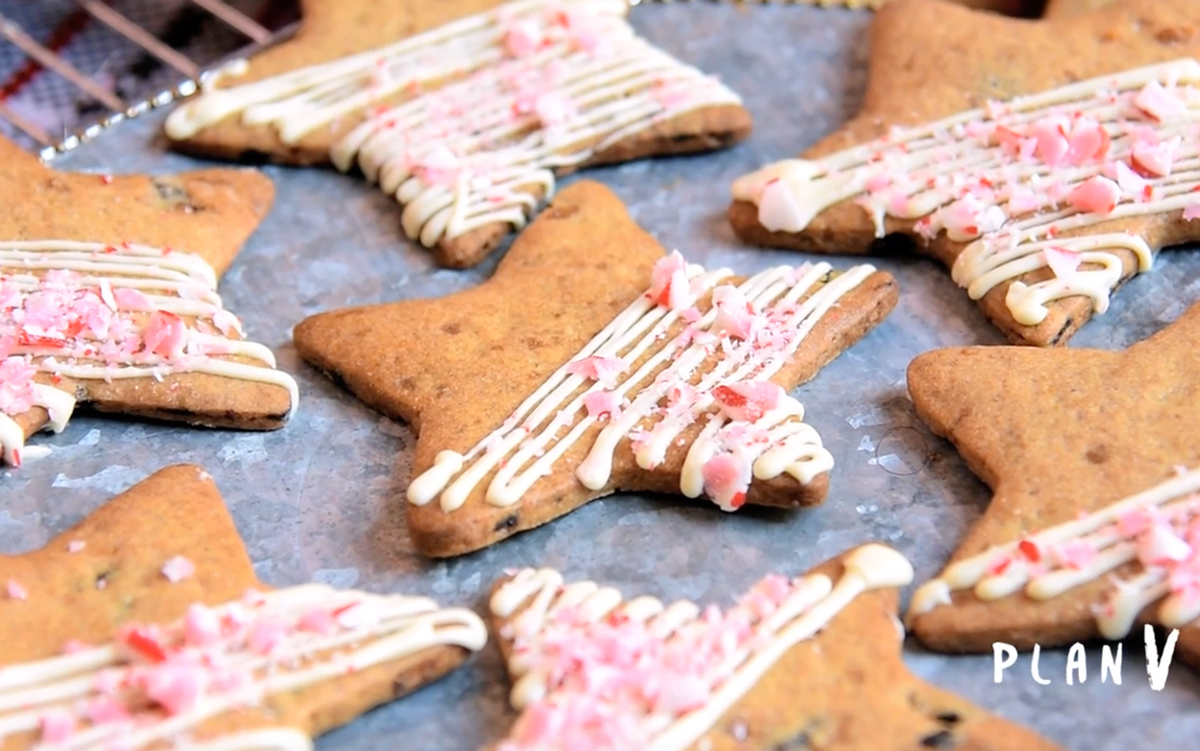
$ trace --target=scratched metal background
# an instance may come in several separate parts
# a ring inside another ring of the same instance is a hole
[[[290,342],[290,327],[308,314],[345,306],[451,293],[488,277],[496,260],[468,273],[439,270],[400,233],[396,205],[356,178],[321,171],[268,168],[278,187],[278,204],[223,281],[222,293],[256,338],[276,348],[282,366],[298,376],[303,394],[298,414],[286,429],[273,433],[204,432],[79,415],[61,436],[36,436],[34,444],[54,447],[50,455],[0,477],[0,550],[13,553],[37,547],[112,496],[167,464],[193,461],[209,468],[227,498],[262,579],[275,586],[315,580],[379,591],[427,593],[446,603],[483,607],[486,588],[505,566],[545,565],[615,584],[625,592],[725,602],[768,570],[796,573],[859,542],[883,539],[912,557],[921,580],[934,574],[989,496],[948,445],[930,435],[916,419],[904,388],[904,367],[915,354],[939,346],[1001,342],[945,271],[931,261],[905,257],[875,259],[898,277],[902,291],[899,307],[883,325],[797,392],[836,459],[831,499],[824,507],[799,515],[746,511],[731,515],[674,497],[614,496],[482,553],[449,562],[430,562],[415,555],[404,530],[401,495],[407,481],[412,437],[406,427],[378,416],[299,361]],[[679,4],[636,8],[632,19],[641,31],[683,59],[722,75],[744,97],[758,124],[752,139],[731,151],[704,157],[646,161],[588,173],[614,187],[643,226],[693,260],[748,272],[803,256],[741,248],[723,218],[731,179],[766,162],[793,154],[854,113],[865,81],[867,13],[790,7],[751,8]],[[1123,686],[1098,683],[1099,650],[1090,652],[1091,679],[1083,686],[1064,684],[1065,650],[1043,655],[1044,688],[1030,680],[1027,655],[1002,685],[993,685],[991,658],[925,655],[910,639],[905,658],[915,673],[1038,730],[1073,751],[1134,748],[1192,751],[1200,734],[1200,680],[1179,664],[1162,692],[1149,690],[1139,642],[1127,643]],[[489,647],[455,675],[321,738],[320,751],[393,749],[399,736],[407,748],[464,751],[498,739],[515,716],[506,704],[507,682],[495,650]],[[1200,253],[1174,250],[1116,296],[1111,310],[1075,337],[1074,346],[1123,347],[1159,329],[1200,298]],[[129,124],[60,159],[59,167],[85,170],[162,172],[196,167],[198,162],[165,152],[157,137],[158,116]]]

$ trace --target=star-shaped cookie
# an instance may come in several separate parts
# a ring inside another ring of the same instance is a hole
[[[409,423],[418,434],[407,507],[409,531],[418,550],[433,557],[462,554],[556,518],[593,499],[621,490],[680,492],[689,497],[706,496],[728,511],[748,503],[795,508],[823,501],[832,459],[803,418],[804,408],[785,392],[814,376],[822,366],[876,325],[893,307],[898,293],[892,276],[861,265],[838,275],[827,265],[773,268],[744,280],[725,270],[706,271],[665,250],[631,220],[621,202],[601,184],[582,180],[568,187],[514,244],[488,283],[438,299],[404,301],[317,314],[298,325],[293,333],[299,355],[344,384],[368,405]]]
[[[667,605],[649,596],[625,600],[618,591],[586,581],[565,584],[561,575],[549,569],[515,571],[497,584],[490,601],[494,630],[513,680],[512,701],[521,714],[506,739],[493,747],[495,751],[572,749],[682,751],[686,749],[819,749],[827,750],[947,748],[1048,750],[1058,747],[910,674],[900,658],[903,633],[896,620],[897,588],[910,582],[913,568],[897,551],[875,544],[857,548],[793,580],[776,574],[763,579],[726,611],[682,601]]]
[[[199,96],[183,104],[166,121],[166,133],[178,149],[237,160],[249,152],[300,164],[331,163],[344,171],[356,167],[404,205],[402,223],[407,236],[433,249],[436,262],[452,268],[477,264],[513,229],[522,227],[541,199],[554,192],[555,176],[593,165],[616,163],[648,156],[705,151],[733,144],[748,135],[752,124],[737,95],[711,77],[674,59],[637,35],[626,20],[626,0],[442,0],[436,4],[419,0],[305,0],[303,27],[294,39],[210,79]]]
[[[0,743],[8,751],[87,741],[86,747],[144,749],[183,735],[198,742],[221,739],[234,747],[311,748],[310,738],[451,671],[487,640],[483,622],[469,610],[441,609],[423,597],[379,596],[312,585],[270,591],[259,583],[225,506],[210,477],[196,466],[177,466],[163,470],[111,501],[38,552],[0,559]]]
[[[1079,349],[1043,350],[1014,347],[974,347],[933,351],[917,357],[910,365],[907,381],[917,413],[933,431],[950,439],[970,466],[995,492],[985,514],[960,545],[942,578],[924,587],[914,599],[910,622],[918,638],[933,648],[950,651],[990,651],[995,640],[1025,648],[1069,643],[1099,636],[1117,638],[1141,621],[1183,627],[1179,649],[1194,662],[1200,654],[1200,629],[1194,621],[1200,585],[1200,524],[1187,525],[1199,510],[1194,493],[1200,489],[1200,408],[1200,303],[1156,335],[1121,352]]]
[[[1200,144],[1195,137],[1200,107],[1200,6],[1189,0],[1121,0],[1091,12],[1062,19],[1027,21],[972,11],[934,0],[901,0],[885,7],[872,22],[869,84],[861,114],[798,159],[779,162],[736,181],[730,218],[740,237],[752,243],[827,252],[865,253],[884,235],[900,233],[950,267],[954,278],[1012,342],[1045,346],[1065,343],[1093,314],[1106,310],[1111,293],[1134,274],[1148,270],[1158,249],[1200,238],[1200,200],[1191,192],[1200,186]]]
[[[19,466],[25,439],[45,427],[61,431],[78,402],[97,410],[201,425],[257,429],[278,429],[296,404],[296,383],[276,369],[273,355],[265,346],[245,340],[240,321],[221,304],[216,281],[270,207],[274,189],[268,179],[252,170],[207,170],[172,176],[113,176],[53,171],[9,142],[0,140],[0,189],[7,193],[9,210],[0,215],[0,461]]]

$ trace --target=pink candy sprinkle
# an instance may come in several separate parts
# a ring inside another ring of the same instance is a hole
[[[615,393],[606,391],[589,392],[584,398],[584,402],[589,418],[600,419],[606,417],[613,419],[619,417],[621,400]]]
[[[1057,166],[1065,162],[1070,150],[1070,142],[1066,134],[1063,121],[1059,118],[1045,118],[1032,124],[1029,129],[1028,136],[1036,140],[1036,147],[1035,151],[1037,158],[1047,165],[1052,167]]]
[[[73,554],[82,551],[86,546],[86,542],[82,540],[71,540],[68,544],[67,548],[68,552]]]
[[[155,311],[150,316],[144,335],[146,350],[166,359],[171,360],[179,358],[183,353],[187,337],[187,330],[182,319],[178,316],[164,311]]]
[[[148,297],[138,290],[126,288],[113,289],[113,297],[119,309],[129,311],[147,311],[152,309],[153,305]]]
[[[123,721],[129,718],[129,712],[125,704],[115,697],[111,696],[101,696],[87,702],[83,709],[84,715],[94,724],[99,724]]]
[[[170,714],[177,715],[191,708],[202,693],[202,684],[200,671],[195,666],[167,664],[151,669],[144,674],[144,689],[147,696]]]
[[[1068,194],[1067,199],[1070,204],[1081,211],[1086,213],[1107,214],[1112,212],[1121,197],[1121,189],[1118,184],[1107,178],[1097,175],[1081,183]]]
[[[1042,250],[1042,254],[1047,264],[1054,274],[1056,278],[1066,281],[1077,271],[1081,261],[1081,253],[1063,247],[1053,246],[1048,246]]]
[[[1120,515],[1117,520],[1117,532],[1126,537],[1133,537],[1140,534],[1155,523],[1154,518],[1147,509],[1133,509]]]
[[[1111,140],[1106,130],[1097,122],[1088,118],[1081,118],[1075,122],[1068,138],[1069,147],[1066,157],[1070,163],[1078,166],[1090,163],[1103,159],[1107,154],[1111,144]]]
[[[36,399],[33,378],[37,370],[22,357],[10,357],[0,362],[0,413],[14,415],[29,411]]]
[[[237,317],[231,312],[224,310],[219,310],[213,316],[213,324],[224,336],[228,337],[233,333],[240,329],[239,323]]]
[[[298,624],[298,628],[302,631],[310,632],[325,635],[332,633],[337,629],[337,624],[334,619],[333,615],[328,609],[322,608],[316,608],[305,613],[301,618]]]
[[[1032,212],[1040,208],[1042,204],[1042,200],[1037,193],[1029,189],[1019,186],[1015,186],[1010,192],[1007,203],[1008,213],[1011,215],[1019,215]]]
[[[1093,545],[1083,540],[1070,540],[1062,543],[1055,547],[1054,553],[1061,565],[1067,568],[1081,570],[1091,565],[1095,560],[1097,552]]]
[[[1124,162],[1118,161],[1113,163],[1112,172],[1109,176],[1114,177],[1126,198],[1133,200],[1141,200],[1150,184],[1145,179]]]
[[[543,127],[552,127],[562,124],[572,118],[576,113],[575,106],[567,96],[556,92],[547,92],[537,97],[533,106],[533,110],[536,114]]]
[[[590,55],[594,55],[602,51],[602,36],[595,30],[587,26],[572,31],[571,40],[571,44],[574,49],[584,52]]]
[[[767,412],[777,407],[784,396],[783,388],[770,381],[748,381],[715,387],[713,395],[720,409],[729,419],[756,422]]]
[[[1159,523],[1152,526],[1138,538],[1137,545],[1138,559],[1146,566],[1163,566],[1186,560],[1192,553],[1191,547],[1177,535],[1170,525],[1163,523]]]
[[[692,305],[696,296],[686,272],[686,263],[677,250],[657,261],[652,270],[649,298],[658,305],[677,311],[684,310]]]
[[[55,744],[64,742],[74,734],[76,727],[76,722],[73,716],[66,710],[57,709],[47,711],[41,715],[40,719],[42,742],[49,744]]]
[[[28,592],[21,583],[14,579],[9,579],[6,583],[6,592],[9,599],[24,601],[28,599]]]
[[[504,36],[504,47],[509,55],[516,58],[527,57],[536,52],[543,43],[543,35],[535,22],[527,20],[511,23]]]
[[[1137,142],[1132,149],[1132,166],[1143,174],[1156,177],[1164,177],[1171,174],[1175,152],[1181,143],[1181,137],[1176,137],[1170,141],[1157,143]]]
[[[444,145],[439,145],[427,154],[416,167],[423,180],[429,184],[452,188],[456,186],[462,166],[461,160]]]
[[[952,238],[963,239],[973,238],[985,233],[996,231],[1003,226],[1007,218],[1002,208],[995,205],[988,205],[973,195],[968,195],[948,205],[938,213],[941,222]]]
[[[1174,90],[1168,90],[1156,81],[1151,81],[1136,95],[1133,101],[1134,105],[1152,118],[1160,122],[1186,114],[1187,106]]]
[[[193,563],[185,557],[179,556],[175,556],[166,561],[160,572],[172,583],[177,583],[192,577],[195,572],[195,567]]]
[[[217,641],[221,635],[221,623],[217,614],[210,608],[198,603],[193,603],[187,610],[184,621],[184,639],[188,645],[196,647],[204,647]]]
[[[69,639],[64,645],[62,652],[67,655],[73,654],[90,649],[88,645],[76,639]]]
[[[289,629],[286,623],[272,620],[263,620],[255,624],[250,633],[249,642],[250,649],[259,655],[268,655],[286,638]]]
[[[659,82],[653,86],[650,93],[663,108],[669,110],[681,107],[689,102],[691,98],[691,94],[688,89],[676,82]]]
[[[749,462],[730,453],[721,453],[712,457],[704,464],[702,472],[704,484],[704,493],[716,503],[722,510],[733,511],[744,505],[751,478],[751,467]]]
[[[568,363],[567,372],[571,374],[605,383],[613,383],[617,377],[628,369],[628,365],[623,359],[619,358],[600,356],[590,356]]]
[[[770,230],[786,230],[798,228],[801,223],[801,216],[800,211],[792,192],[781,180],[774,179],[764,185],[757,201],[760,221],[764,227]]]
[[[1189,221],[1200,218],[1200,199],[1195,203],[1193,203],[1183,209],[1182,216],[1183,220]]]
[[[715,333],[724,333],[735,339],[748,340],[765,320],[754,308],[739,289],[731,285],[721,285],[713,291],[712,299],[717,312],[712,328]]]

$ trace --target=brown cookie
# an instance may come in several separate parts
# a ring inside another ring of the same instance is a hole
[[[201,95],[183,105],[168,118],[165,131],[179,150],[237,160],[251,153],[298,164],[332,163],[344,171],[356,166],[403,205],[402,224],[408,236],[433,249],[438,264],[459,268],[478,264],[512,229],[522,227],[541,199],[554,191],[555,177],[588,166],[621,162],[648,156],[705,151],[733,144],[748,135],[752,122],[736,95],[713,78],[674,59],[636,35],[625,19],[626,3],[612,0],[423,1],[305,0],[304,25],[295,39],[252,58],[246,66],[216,76]]]
[[[493,747],[495,751],[644,748],[659,751],[754,749],[816,749],[842,751],[933,748],[990,749],[1057,749],[1054,744],[916,678],[904,667],[900,649],[904,635],[895,616],[899,601],[895,589],[911,582],[912,568],[899,553],[880,545],[866,545],[825,563],[798,579],[769,575],[725,612],[682,601],[667,606],[651,596],[625,600],[618,591],[589,582],[567,583],[552,569],[526,569],[509,574],[494,587],[491,602],[494,630],[514,683],[510,699],[521,714],[506,739]]]
[[[0,703],[0,750],[15,751],[47,743],[78,742],[86,732],[97,747],[119,746],[133,750],[156,747],[182,733],[199,742],[221,738],[240,747],[310,748],[308,736],[322,733],[448,672],[487,641],[484,623],[467,610],[443,610],[424,598],[380,596],[313,585],[270,591],[260,584],[212,479],[196,466],[166,468],[118,497],[38,552],[0,559],[0,639],[4,646],[0,698],[25,697],[25,701]]]
[[[988,509],[957,550],[942,577],[919,590],[909,616],[916,635],[931,648],[948,651],[991,651],[993,642],[1002,641],[1023,648],[1064,644],[1100,636],[1116,638],[1145,622],[1184,628],[1179,651],[1194,662],[1200,654],[1200,626],[1196,620],[1193,576],[1176,569],[1200,569],[1200,524],[1187,524],[1199,510],[1194,493],[1200,486],[1200,450],[1195,439],[1200,427],[1200,303],[1160,333],[1121,352],[1078,349],[1045,350],[1011,347],[976,347],[938,350],[916,357],[908,370],[908,384],[917,413],[935,432],[951,439],[969,466],[995,491]],[[1166,579],[1171,583],[1162,591],[1148,591]],[[1170,479],[1175,486],[1153,490]],[[1151,496],[1124,500],[1150,491]]]
[[[275,188],[268,178],[254,169],[209,169],[170,175],[112,175],[68,172],[52,169],[10,141],[0,138],[0,193],[8,210],[0,213],[0,240],[32,241],[54,239],[115,244],[127,242],[186,250],[201,257],[220,275],[224,273],[246,241],[271,208]]]
[[[1047,0],[1042,18],[1059,18],[1072,16],[1085,13],[1115,2],[1115,0]]]
[[[440,299],[405,301],[318,314],[295,327],[297,352],[382,413],[407,421],[418,434],[407,507],[409,532],[419,551],[436,557],[467,553],[559,517],[588,501],[621,490],[656,491],[708,497],[728,511],[747,503],[792,508],[820,503],[825,498],[832,458],[803,419],[803,406],[784,392],[813,377],[822,366],[874,327],[893,308],[898,293],[892,276],[862,265],[838,274],[827,265],[772,268],[746,281],[726,270],[706,272],[671,255],[632,221],[620,201],[601,184],[581,180],[567,188],[515,243],[488,283]]]
[[[216,292],[218,273],[226,268],[270,206],[274,188],[264,176],[248,170],[211,170],[164,177],[77,174],[49,170],[10,143],[0,141],[0,190],[7,191],[10,210],[0,217],[0,461],[19,466],[25,439],[43,428],[62,430],[78,402],[97,410],[200,425],[254,429],[280,428],[296,403],[296,384],[290,376],[276,370],[273,355],[262,345],[246,341],[238,318],[224,308]]]
[[[1106,311],[1110,294],[1134,274],[1148,270],[1157,250],[1200,237],[1197,156],[1200,150],[1191,134],[1200,120],[1200,64],[1191,58],[1200,54],[1200,4],[1185,0],[1123,0],[1089,13],[1059,20],[1027,21],[971,11],[936,0],[901,0],[885,7],[872,22],[870,80],[862,112],[842,129],[817,144],[800,159],[779,162],[736,181],[730,218],[739,236],[751,243],[826,252],[868,253],[877,239],[897,232],[950,267],[954,278],[1014,344],[1063,345],[1093,314]]]

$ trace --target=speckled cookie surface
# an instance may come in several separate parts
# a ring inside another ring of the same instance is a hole
[[[1179,469],[1200,467],[1200,452],[1194,438],[1200,427],[1200,361],[1195,344],[1200,332],[1200,306],[1195,305],[1166,329],[1122,352],[1080,349],[1044,350],[1010,347],[977,347],[937,350],[916,357],[908,371],[908,386],[918,414],[935,432],[949,438],[975,473],[995,492],[986,512],[957,549],[950,563],[973,557],[994,546],[1016,543],[1050,527],[1076,520],[1170,479]],[[1110,576],[1095,576],[1063,594],[1043,600],[1027,596],[1021,586],[1013,595],[985,602],[970,589],[955,592],[947,605],[941,597],[912,612],[912,627],[920,640],[935,649],[950,651],[990,651],[995,640],[1025,648],[1067,644],[1099,636],[1096,614],[1116,588]],[[1182,630],[1180,653],[1195,662],[1198,628],[1194,624]],[[1034,544],[1020,551],[1037,559],[1052,559],[1046,545]],[[1114,572],[1127,579],[1142,570],[1135,561]],[[1155,621],[1149,605],[1138,620]],[[1008,564],[1001,559],[990,573],[1002,573]],[[1091,557],[1085,549],[1078,562],[1085,565]]]
[[[915,126],[978,108],[999,118],[1007,100],[1100,76],[1196,55],[1200,50],[1200,6],[1183,0],[1124,0],[1068,18],[1023,20],[976,12],[934,0],[901,0],[882,9],[872,23],[869,83],[860,113],[840,129],[803,152],[803,159],[818,160],[889,133],[894,126]],[[798,230],[768,230],[762,223],[761,203],[741,194],[728,210],[737,235],[751,244],[833,253],[870,253],[881,231],[906,235],[915,247],[953,268],[971,243],[937,226],[928,230],[929,219],[945,220],[945,212],[922,215],[910,207],[895,209],[881,205],[879,220],[861,205],[867,197],[854,194],[819,211]],[[1006,301],[1013,284],[1033,285],[1053,278],[1050,267],[1043,264],[1005,278],[979,295],[981,309],[1013,343],[1043,346],[1063,344],[1106,303],[1078,293],[1049,300],[1043,318],[1018,316]],[[1087,228],[1051,227],[1044,239],[1103,233],[1130,233],[1145,240],[1152,251],[1196,238],[1196,224],[1183,219],[1180,208],[1173,207],[1137,216],[1118,213]],[[969,170],[964,179],[997,185],[995,194],[979,193],[983,206],[995,204],[1010,213],[1013,225],[1059,210],[1067,189],[1054,207],[1017,208],[1021,199],[1009,199],[1007,168]],[[1117,248],[1111,254],[1118,272],[1112,291],[1137,272],[1142,262],[1129,249]],[[1119,137],[1097,152],[1094,164],[1109,160],[1142,169]],[[1066,180],[1074,162],[1042,170],[1041,181]],[[984,231],[981,218],[965,236],[1004,232],[1004,224]],[[1119,199],[1135,203],[1147,197],[1130,193]],[[1146,188],[1138,177],[1139,191],[1161,190],[1158,181]],[[927,172],[914,169],[923,180]]]
[[[295,330],[296,347],[303,358],[341,382],[368,405],[409,423],[418,433],[413,477],[430,470],[444,450],[463,452],[509,422],[509,416],[555,372],[573,361],[584,345],[650,288],[652,272],[665,250],[631,220],[619,200],[599,183],[580,181],[565,190],[516,242],[489,282],[441,299],[408,301],[322,313],[305,320]],[[579,442],[559,446],[566,453],[513,505],[484,501],[488,483],[476,483],[462,506],[446,512],[439,502],[406,505],[409,531],[419,550],[431,556],[454,555],[477,549],[565,514],[585,502],[621,489],[678,492],[682,464],[703,423],[688,424],[660,460],[643,469],[637,465],[628,436],[620,439],[607,480],[586,488],[574,473],[604,424],[592,422]],[[898,292],[890,275],[863,269],[862,280],[819,318],[772,380],[787,390],[813,377],[818,369],[876,325],[893,307]],[[787,474],[750,485],[746,503],[788,507],[817,504],[825,497],[826,481],[821,474],[805,484]],[[683,320],[655,340],[670,341],[685,329]],[[631,376],[650,355],[642,354],[626,365]]]
[[[1115,0],[1047,0],[1042,18],[1056,18],[1067,17],[1087,12],[1115,2]]]
[[[55,657],[67,647],[78,650],[108,642],[135,625],[153,636],[153,627],[182,619],[193,605],[216,606],[241,600],[248,590],[264,592],[221,497],[211,478],[198,467],[183,465],[165,468],[104,505],[76,526],[60,534],[40,550],[25,555],[0,557],[0,585],[8,590],[0,599],[0,630],[4,665]],[[369,709],[404,694],[460,665],[468,651],[456,646],[439,646],[290,691],[279,691],[231,711],[219,711],[192,725],[196,737],[209,739],[254,730],[293,729],[312,736],[343,724]],[[39,731],[0,735],[0,749],[15,751],[36,747]],[[110,714],[96,716],[97,729],[120,718]],[[42,719],[42,732],[49,732],[51,720]],[[72,724],[68,737],[86,727]],[[167,695],[142,686],[157,697]],[[21,711],[8,706],[0,712]]]
[[[523,711],[506,740],[492,747],[504,751],[581,747],[585,737],[595,749],[617,748],[635,738],[663,751],[759,749],[854,751],[861,749],[945,749],[1054,751],[1060,747],[910,674],[899,654],[903,631],[897,629],[898,594],[894,588],[880,587],[847,596],[815,635],[797,639],[789,635],[813,612],[834,605],[820,599],[811,611],[792,609],[788,600],[815,578],[831,582],[837,599],[864,547],[823,563],[799,578],[768,577],[726,610],[703,609],[687,602],[661,603],[642,592],[627,601],[601,583],[564,582],[556,593],[523,585],[538,576],[551,584],[562,581],[554,572],[525,570],[500,580],[492,590],[493,628],[515,684],[511,695]],[[707,647],[683,648],[690,638],[707,645],[729,625],[731,633],[751,634],[747,654],[708,686]],[[689,712],[672,712],[670,697],[654,706],[655,720],[649,720],[642,705],[624,697],[654,683],[660,669],[677,685],[693,682]],[[545,694],[528,691],[544,673],[550,671]],[[754,664],[759,654],[776,656],[763,672]],[[698,622],[674,615],[703,613]],[[749,685],[742,683],[742,674],[755,676]]]
[[[220,274],[228,268],[243,245],[271,208],[275,190],[269,178],[252,169],[209,169],[170,175],[113,175],[65,172],[50,168],[12,142],[0,139],[0,186],[7,210],[0,214],[0,240],[38,240],[57,239],[109,243],[133,242],[159,247],[183,250],[199,255]]]

